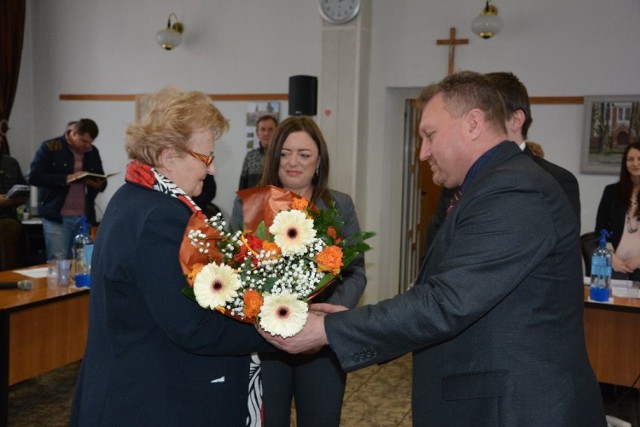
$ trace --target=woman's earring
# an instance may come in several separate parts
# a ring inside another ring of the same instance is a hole
[[[319,176],[319,168],[320,164],[318,163],[316,167],[315,174],[317,176]]]

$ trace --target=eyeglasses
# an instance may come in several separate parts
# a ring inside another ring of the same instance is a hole
[[[212,152],[208,155],[201,154],[187,149],[187,153],[199,160],[203,162],[206,166],[208,166],[214,161],[215,157],[214,153]]]

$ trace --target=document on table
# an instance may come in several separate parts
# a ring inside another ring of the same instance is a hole
[[[16,273],[33,278],[46,278],[47,276],[47,267],[39,267],[37,268],[24,269],[18,270],[14,270]]]

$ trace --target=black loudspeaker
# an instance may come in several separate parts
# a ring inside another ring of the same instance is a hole
[[[289,91],[288,95],[289,115],[295,116],[296,115],[315,116],[317,113],[317,77],[304,75],[298,75],[289,77]]]

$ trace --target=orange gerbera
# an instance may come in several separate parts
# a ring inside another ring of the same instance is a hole
[[[254,318],[260,311],[262,307],[264,301],[262,296],[255,290],[251,289],[244,292],[244,306],[243,311],[244,315],[248,318]]]
[[[335,275],[339,274],[340,270],[343,265],[342,258],[343,260],[343,253],[341,249],[337,246],[331,246],[327,247],[315,257],[318,264],[318,268],[320,271],[329,272]]]
[[[309,203],[307,199],[303,197],[301,198],[293,197],[293,199],[291,203],[291,208],[296,210],[305,211],[306,211],[309,206]]]

